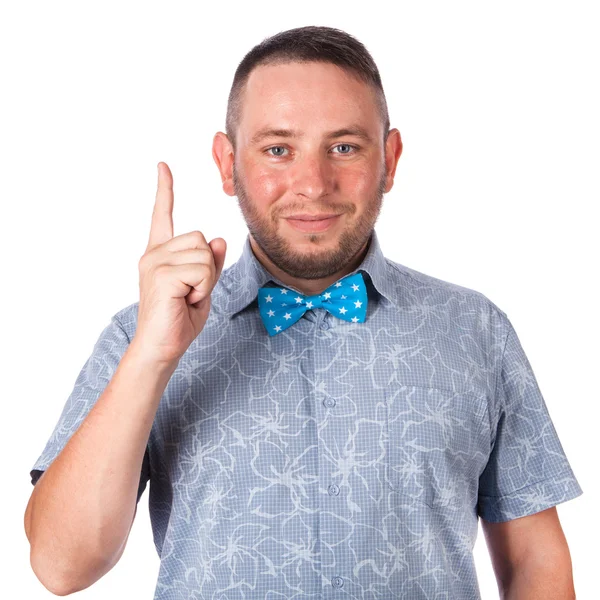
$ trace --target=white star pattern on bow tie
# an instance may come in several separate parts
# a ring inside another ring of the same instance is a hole
[[[286,288],[260,287],[258,296],[259,308],[261,317],[269,335],[274,335],[286,329],[298,321],[307,310],[318,308],[323,308],[340,319],[354,323],[362,322],[366,319],[367,299],[366,288],[363,276],[360,272],[345,277],[328,287],[322,294],[308,297],[298,293],[294,298],[295,302],[287,312],[281,310],[288,304],[283,302],[279,303],[280,309],[275,306],[273,294],[278,290],[285,295],[290,290]],[[272,304],[274,308],[267,310],[265,304]]]

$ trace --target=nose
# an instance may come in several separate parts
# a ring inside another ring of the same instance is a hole
[[[305,155],[297,159],[290,173],[292,178],[291,187],[294,194],[304,196],[309,199],[317,199],[325,195],[330,191],[332,174],[326,158],[319,155]]]

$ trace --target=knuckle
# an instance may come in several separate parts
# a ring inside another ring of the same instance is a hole
[[[141,256],[138,262],[138,268],[141,272],[145,272],[149,271],[152,267],[155,261],[154,262],[155,255],[150,251]]]
[[[209,264],[210,273],[211,279],[214,279],[216,275],[216,265],[215,267],[214,261],[211,260]]]
[[[210,268],[208,264],[204,262],[200,263],[199,264],[199,273],[204,277],[210,275]]]
[[[197,230],[192,231],[193,240],[197,243],[202,245],[206,244],[206,241],[204,236],[201,231]]]
[[[138,270],[140,274],[144,274],[148,271],[149,267],[148,261],[143,256],[138,262]]]
[[[209,265],[205,263],[200,263],[198,269],[198,275],[201,279],[201,284],[203,284],[211,279],[212,275],[211,270]]]
[[[213,258],[209,256],[209,260],[205,263],[210,273],[214,273],[216,270],[216,269]]]

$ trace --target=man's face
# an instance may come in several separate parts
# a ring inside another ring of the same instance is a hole
[[[292,277],[311,279],[324,278],[338,272],[353,260],[368,240],[380,211],[387,180],[382,125],[373,90],[331,63],[290,63],[256,68],[250,75],[245,91],[237,136],[237,146],[233,168],[233,186],[252,239],[274,264]],[[317,224],[290,220],[290,215],[340,215]],[[329,136],[331,132],[360,127],[369,139],[351,133]],[[294,135],[275,133],[256,139],[263,130],[291,130]]]

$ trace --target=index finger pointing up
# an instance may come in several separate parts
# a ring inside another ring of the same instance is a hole
[[[147,251],[173,238],[173,218],[172,218],[174,199],[173,188],[173,178],[170,169],[167,164],[163,162],[159,162],[157,167],[158,169],[158,183],[155,203],[152,216],[149,240]]]

